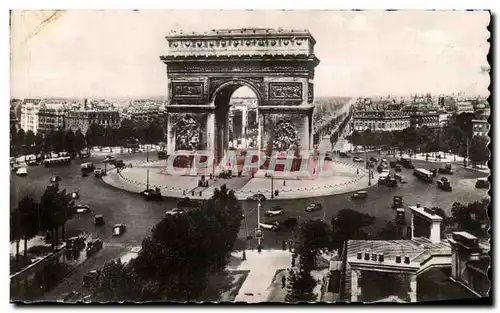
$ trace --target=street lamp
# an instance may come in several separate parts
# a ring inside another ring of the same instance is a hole
[[[274,199],[274,195],[273,184],[274,176],[272,173],[270,177],[271,177],[271,199]]]

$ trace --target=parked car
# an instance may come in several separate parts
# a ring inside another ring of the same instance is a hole
[[[398,165],[396,161],[390,161],[389,164],[391,168],[396,168]]]
[[[355,199],[353,200],[360,199],[366,199],[368,194],[367,195],[367,191],[359,191],[355,193],[351,196],[351,199]]]
[[[83,278],[83,282],[82,282],[84,287],[88,288],[95,282],[96,282],[100,274],[100,271],[98,270],[90,270]]]
[[[29,160],[25,163],[29,166],[34,166],[39,165],[39,162],[36,160],[30,159],[32,160]]]
[[[446,174],[451,175],[454,173],[452,169],[452,165],[450,164],[446,164],[444,168],[440,168],[438,169],[438,173],[442,174]]]
[[[147,189],[143,190],[140,194],[143,198],[147,200],[160,199],[162,198],[161,190],[158,188],[154,189]]]
[[[266,230],[278,231],[279,229],[279,224],[278,222],[274,222],[269,224],[267,223],[259,223],[259,227],[260,227]]]
[[[93,163],[91,162],[81,163],[81,171],[82,175],[87,174],[95,170],[95,167]]]
[[[75,191],[76,192],[72,192],[71,195],[71,199],[74,200],[75,200],[80,198],[79,193]]]
[[[101,226],[105,224],[103,216],[100,214],[98,214],[94,216],[94,224],[97,226]]]
[[[475,185],[476,188],[484,189],[488,189],[490,186],[488,179],[484,178],[480,178],[482,179],[478,179]]]
[[[82,214],[86,214],[91,212],[91,210],[89,206],[84,204],[79,204],[75,206],[76,212],[77,213]]]
[[[392,209],[396,209],[402,207],[403,207],[403,197],[401,196],[394,196],[393,199]]]
[[[247,198],[247,200],[254,201],[261,201],[266,200],[266,197],[262,194],[255,194]]]
[[[126,230],[126,226],[123,224],[116,224],[113,226],[113,230],[112,235],[115,236],[121,236]]]
[[[105,176],[106,173],[105,172],[103,168],[96,168],[94,171],[94,176],[98,178],[104,176]]]
[[[184,209],[175,208],[173,209],[165,212],[166,217],[167,216],[172,215],[177,215],[186,213]]]
[[[164,151],[159,151],[158,154],[158,159],[167,159],[167,153]]]
[[[268,210],[265,212],[265,216],[269,216],[270,217],[275,216],[284,215],[284,210],[280,207],[275,207],[270,210]]]
[[[103,245],[103,241],[99,239],[98,239],[88,242],[87,246],[86,251],[87,256],[90,256],[94,254],[101,249],[102,249]]]
[[[398,164],[395,166],[395,171],[397,172],[401,172],[402,170],[402,166]]]
[[[18,168],[16,171],[16,175],[19,176],[27,176],[28,172],[27,174],[27,168],[25,167],[20,167],[22,168]]]
[[[305,209],[306,212],[312,212],[322,210],[322,204],[318,203],[312,203],[308,205]]]
[[[438,188],[443,190],[446,191],[452,191],[452,187],[449,181],[446,177],[441,177],[441,179],[436,182]]]
[[[358,162],[361,163],[365,161],[361,158],[359,157],[358,157],[354,157],[353,160],[354,162]]]
[[[341,158],[349,158],[350,157],[348,153],[344,152],[340,152],[339,155]]]
[[[397,182],[396,178],[392,177],[390,177],[386,180],[385,184],[386,186],[391,187],[397,187]]]

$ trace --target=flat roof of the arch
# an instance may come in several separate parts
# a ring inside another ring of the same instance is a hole
[[[164,38],[169,39],[192,39],[215,38],[222,38],[226,37],[231,38],[250,38],[266,36],[288,37],[293,36],[303,36],[308,37],[315,45],[316,41],[308,29],[285,29],[277,28],[279,29],[263,28],[242,28],[240,29],[215,29],[205,32],[192,32],[172,31]]]

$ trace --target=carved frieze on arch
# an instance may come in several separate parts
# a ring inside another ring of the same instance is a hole
[[[195,150],[199,149],[200,142],[201,138],[201,125],[192,116],[187,114],[182,118],[176,122],[174,127],[175,135],[175,150]]]
[[[298,132],[293,122],[289,120],[278,120],[274,126],[272,141],[273,139],[273,149],[277,151],[293,151],[297,150],[298,144]]]
[[[259,77],[245,77],[241,78],[227,77],[213,77],[209,79],[209,94],[210,102],[214,102],[216,94],[228,88],[235,90],[243,86],[249,87],[255,94],[260,104],[264,98],[264,88],[263,78]]]

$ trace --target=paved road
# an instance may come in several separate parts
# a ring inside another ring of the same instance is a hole
[[[82,178],[80,174],[80,161],[72,161],[71,166],[53,168],[29,167],[27,178],[11,176],[11,197],[18,198],[30,190],[37,199],[41,195],[52,175],[59,175],[63,178],[60,186],[68,191],[79,191],[81,199],[76,202],[90,205],[93,211],[104,215],[106,226],[98,228],[94,227],[91,215],[77,216],[67,223],[67,231],[83,230],[88,232],[95,238],[102,238],[106,244],[103,250],[74,271],[65,282],[46,295],[45,300],[56,299],[64,292],[79,288],[83,275],[92,269],[100,267],[108,260],[124,254],[132,246],[140,245],[144,237],[148,235],[152,227],[164,216],[164,212],[175,207],[177,200],[173,199],[156,202],[145,202],[138,195],[115,189],[107,185],[91,176]],[[453,185],[453,192],[449,193],[437,189],[435,184],[429,185],[415,179],[409,170],[403,169],[403,174],[410,183],[394,188],[374,185],[369,191],[369,195],[367,201],[353,202],[350,198],[350,194],[338,195],[313,199],[293,200],[276,200],[268,204],[264,203],[261,213],[261,220],[265,222],[264,211],[270,207],[278,205],[285,209],[286,215],[275,220],[281,220],[292,215],[301,220],[320,218],[328,222],[339,210],[350,208],[373,215],[378,218],[378,223],[368,230],[373,232],[395,217],[390,207],[393,195],[402,195],[406,205],[413,205],[418,202],[427,206],[439,206],[449,213],[452,203],[458,201],[465,203],[479,200],[488,195],[487,191],[474,188],[475,179],[487,175],[458,168],[455,175],[449,177]],[[246,218],[242,222],[237,249],[245,245],[247,235],[252,235],[257,223],[256,202],[244,201],[243,206]],[[266,232],[263,241],[264,247],[281,248],[282,241],[291,238],[292,234],[286,231]],[[122,237],[111,237],[111,226],[116,223],[123,223],[128,226],[127,231]],[[324,208],[322,212],[306,213],[303,209],[312,201],[317,201],[323,204]],[[145,159],[143,153],[118,156],[127,162]],[[102,157],[87,159],[98,166],[102,166]],[[420,166],[426,162],[413,162]],[[250,245],[256,245],[255,239]],[[427,165],[433,167],[438,165]]]

